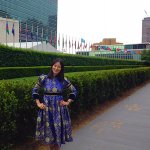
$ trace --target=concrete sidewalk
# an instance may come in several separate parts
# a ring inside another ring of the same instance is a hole
[[[150,82],[143,87],[139,89],[131,95],[127,97],[126,98],[109,109],[92,121],[87,125],[79,129],[74,135],[74,142],[68,143],[62,146],[61,150],[150,150]]]

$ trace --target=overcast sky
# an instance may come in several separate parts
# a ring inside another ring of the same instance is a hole
[[[136,0],[138,1],[132,0],[58,0],[58,34],[66,36],[71,38],[78,39],[82,38],[92,43],[102,41],[103,38],[116,38],[117,42],[121,42],[125,44],[140,43],[141,43],[142,35],[142,22],[143,18],[149,16],[150,18],[150,0]]]

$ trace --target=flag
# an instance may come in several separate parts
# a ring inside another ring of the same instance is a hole
[[[80,49],[79,41],[78,40],[78,45],[77,49]]]
[[[93,47],[92,43],[90,46],[91,50]]]
[[[89,42],[88,48],[90,51],[90,44]]]
[[[91,47],[90,43],[89,42],[89,51]]]
[[[43,28],[42,26],[41,38],[41,42],[43,42]]]
[[[58,42],[58,46],[60,46],[60,33],[59,35]]]
[[[64,35],[62,38],[62,48],[64,48]]]
[[[13,36],[15,36],[15,31],[14,24],[13,22],[12,31]]]
[[[36,38],[37,43],[38,41],[38,25],[37,27]]]
[[[87,43],[84,45],[85,49],[87,48]]]
[[[56,31],[55,33],[54,40],[54,46],[56,46],[57,39],[56,35]]]
[[[26,34],[28,34],[28,30],[27,21],[26,23],[26,28],[25,32],[26,30]]]
[[[108,48],[106,49],[111,51],[111,48],[110,47],[106,47]]]
[[[76,48],[76,39],[74,44],[75,46],[75,50]]]
[[[33,25],[32,23],[31,34],[31,38],[33,41]]]
[[[67,36],[66,34],[66,39],[65,44],[67,49]]]
[[[116,48],[116,51],[119,52],[120,50],[120,48]]]
[[[27,21],[26,23],[25,33],[26,35],[26,50],[27,48],[28,36],[28,32]]]
[[[48,36],[46,36],[46,45],[48,42]]]
[[[33,49],[33,23],[31,27],[31,31],[30,35],[31,35],[32,47]]]
[[[22,33],[21,21],[19,23],[19,28],[20,26],[19,31],[19,35],[20,47],[21,49],[21,31]]]
[[[20,34],[22,32],[21,21],[20,23]]]
[[[8,21],[6,21],[6,33],[9,34],[9,28]]]
[[[146,15],[148,15],[146,10],[144,10]]]
[[[81,43],[85,43],[85,41],[82,37],[81,39]]]
[[[49,40],[49,42],[52,46],[52,30],[51,33]]]
[[[113,46],[112,51],[116,52],[116,48],[114,47]]]
[[[132,50],[128,49],[127,48],[127,53],[131,53]]]
[[[71,48],[70,36],[69,39],[69,48]]]
[[[72,39],[72,50],[73,48],[73,37]]]
[[[85,48],[85,44],[84,42],[83,49]]]
[[[124,53],[127,53],[127,49],[124,49]]]
[[[82,48],[82,41],[80,44],[80,48]]]

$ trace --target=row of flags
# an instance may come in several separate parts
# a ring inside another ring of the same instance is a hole
[[[56,31],[55,34],[51,31],[50,35],[48,35],[44,36],[44,28],[40,29],[41,32],[39,34],[39,27],[37,26],[35,30],[34,31],[36,30],[36,32],[33,32],[33,30],[35,27],[32,25],[29,31],[27,22],[25,25],[25,28],[24,33],[22,30],[22,24],[23,23],[19,22],[19,35],[21,40],[22,32],[23,34],[25,33],[25,36],[24,34],[26,41],[27,43],[28,39],[28,38],[32,40],[30,41],[41,41],[41,42],[45,41],[46,43],[50,43],[52,45],[56,47],[57,46],[62,48],[63,49],[68,49],[66,48],[72,49],[70,48],[75,49],[89,49],[93,46],[89,43],[87,43],[82,37],[80,40],[76,40],[72,38],[72,41],[69,36],[69,40],[66,34],[66,36],[63,35],[63,33],[61,37],[59,33],[58,40],[57,39]],[[10,33],[9,27],[9,23],[10,22],[6,21],[6,34],[9,35]],[[15,23],[13,22],[11,31],[13,35],[14,37],[15,35]]]
[[[92,46],[92,44],[88,43],[82,38],[81,38],[77,40],[72,38],[71,40],[70,36],[68,39],[67,35],[65,36],[64,37],[63,33],[61,37],[59,33],[58,40],[57,39],[56,31],[54,36],[54,33],[53,36],[51,31],[51,34],[48,36],[47,34],[45,38],[44,37],[44,32],[42,27],[41,32],[39,36],[39,28],[37,25],[36,29],[36,33],[33,32],[33,25],[31,26],[31,30],[28,30],[28,25],[26,22],[25,29],[25,34],[26,41],[27,43],[28,39],[29,36],[32,41],[34,40],[38,41],[40,40],[41,42],[46,41],[46,44],[49,43],[55,47],[58,46],[60,50],[61,49],[65,49],[66,52],[69,47],[69,51],[70,49],[79,50],[88,50],[92,49],[93,46],[95,47],[95,50],[103,50],[116,52],[133,53],[133,52],[133,51],[128,50],[128,49],[116,47],[111,47],[103,45],[98,46],[98,45]],[[6,36],[10,34],[9,23],[6,19]],[[11,28],[11,32],[14,39],[15,33],[15,24],[13,21]],[[21,40],[22,29],[22,26],[20,21],[19,26],[20,26],[19,30],[19,34]],[[136,51],[138,52],[134,52],[139,54],[142,52],[140,51]],[[36,37],[36,39],[33,38]]]
[[[122,49],[118,47],[111,47],[103,45],[99,46],[95,46],[95,49],[98,50],[105,50],[117,52],[121,51]]]
[[[62,47],[63,50],[63,48],[67,48],[72,49],[70,48],[75,49],[90,49],[91,48],[91,44],[86,42],[85,41],[82,37],[80,41],[79,39],[77,40],[72,38],[72,41],[69,36],[69,40],[66,35],[66,39],[64,35],[62,35],[62,46],[61,43],[60,36],[59,34],[58,41],[58,47]]]
[[[6,21],[6,33],[9,34],[9,28],[8,21]],[[12,33],[14,37],[15,35],[15,31],[14,24],[13,22],[12,29]]]
[[[111,47],[103,45],[99,46],[95,46],[95,50],[102,50],[116,52],[121,52],[135,54],[141,54],[141,51],[140,50],[136,51],[124,48],[123,46],[122,48],[116,47]]]
[[[57,42],[57,36],[55,31],[55,36],[53,32],[52,34],[52,30],[50,35],[46,35],[44,38],[44,33],[43,29],[44,31],[43,27],[41,33],[39,33],[39,29],[38,25],[36,28],[36,32],[33,32],[33,24],[30,31],[28,28],[28,26],[26,22],[25,31],[25,37],[27,42],[28,40],[28,38],[32,40],[30,41],[38,41],[40,40],[41,42],[46,41],[46,43],[50,43],[51,45],[56,46]],[[9,24],[7,20],[6,22],[6,34],[9,35],[10,33]],[[20,26],[19,30],[19,34],[21,40],[22,31],[23,33],[22,29],[22,25],[20,21],[19,26]],[[13,23],[12,27],[12,31],[11,31],[14,37],[15,35],[15,23]]]
[[[55,47],[59,47],[59,49],[63,49],[67,51],[68,47],[70,51],[70,49],[79,50],[89,50],[93,48],[93,46],[95,50],[106,50],[116,52],[121,52],[121,51],[125,53],[131,53],[131,51],[127,49],[123,48],[111,47],[102,45],[100,46],[96,45],[92,45],[91,43],[86,41],[82,38],[78,39],[78,40],[75,38],[68,38],[67,35],[65,37],[62,33],[61,37],[59,33],[58,39],[57,41],[57,37],[56,32],[50,32],[50,35],[46,35],[44,37],[44,30],[43,26],[42,28],[39,28],[39,26],[34,27],[32,24],[28,30],[28,25],[26,21],[25,26],[25,32],[23,32],[22,28],[22,24],[24,23],[19,22],[19,31],[20,41],[21,39],[22,33],[23,33],[26,40],[26,44],[28,42],[28,38],[31,39],[32,43],[34,41],[41,41],[41,42],[45,41],[47,45],[47,43],[49,43]],[[13,43],[14,45],[15,27],[15,22],[13,22],[10,26],[8,21],[6,18],[6,44],[7,42],[7,35],[11,34],[10,33],[10,31],[9,27],[11,26],[11,32],[13,36]],[[139,50],[138,52],[134,52],[139,54],[141,53]],[[40,33],[39,30],[40,29]],[[47,34],[47,32],[45,33]]]

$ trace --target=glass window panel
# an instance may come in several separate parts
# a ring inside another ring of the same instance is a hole
[[[0,0],[0,17],[6,17],[6,15],[10,18],[14,18],[19,20],[20,21],[21,21],[22,30],[23,35],[25,33],[26,23],[27,22],[30,33],[33,25],[33,33],[36,34],[37,30],[37,25],[39,29],[39,35],[41,35],[42,29],[44,29],[43,32],[44,32],[44,36],[50,36],[51,31],[56,34],[57,36],[57,6],[58,0],[17,0]],[[52,38],[54,39],[55,34],[53,34],[53,36]]]

